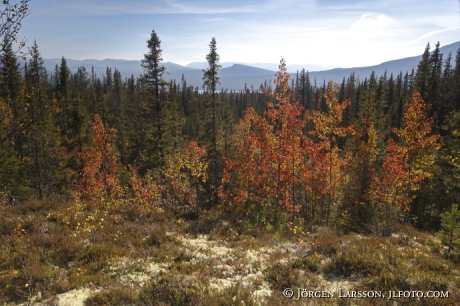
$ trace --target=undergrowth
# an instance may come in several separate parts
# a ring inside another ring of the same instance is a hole
[[[411,227],[398,225],[390,237],[368,236],[353,233],[339,236],[332,229],[322,228],[306,233],[301,239],[290,231],[273,232],[242,226],[226,219],[214,209],[193,220],[186,220],[160,211],[150,214],[140,214],[133,210],[116,212],[105,219],[104,226],[91,233],[81,231],[74,225],[65,223],[58,216],[66,211],[70,204],[61,200],[30,200],[15,206],[1,207],[0,222],[0,304],[11,305],[31,302],[56,303],[60,295],[75,289],[89,288],[92,292],[83,305],[292,305],[295,298],[289,299],[282,295],[283,289],[292,288],[296,294],[299,288],[337,292],[339,287],[343,290],[422,291],[435,290],[449,292],[449,299],[431,299],[401,298],[396,301],[402,304],[447,305],[460,303],[460,276],[458,264],[433,234],[419,232]],[[330,299],[314,299],[315,304],[347,305],[356,304],[360,305],[383,304],[388,301],[365,299],[341,299],[336,296]]]

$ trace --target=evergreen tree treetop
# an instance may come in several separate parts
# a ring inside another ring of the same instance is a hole
[[[145,70],[144,79],[149,84],[157,86],[162,85],[163,81],[162,77],[165,72],[165,67],[160,63],[163,61],[162,56],[161,41],[158,36],[154,30],[152,30],[151,36],[147,43],[149,51],[147,54],[144,54],[144,58],[141,65]]]
[[[221,57],[217,53],[216,40],[214,36],[209,44],[210,52],[206,56],[209,65],[209,69],[203,70],[204,75],[203,76],[204,85],[207,89],[213,93],[215,92],[217,84],[219,84],[219,77],[217,77],[218,71],[221,67],[218,63]]]

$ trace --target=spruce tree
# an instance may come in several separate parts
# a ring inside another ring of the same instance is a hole
[[[211,128],[205,132],[210,132],[211,135],[210,148],[211,151],[217,151],[217,130],[216,107],[216,88],[219,83],[218,71],[221,67],[218,63],[221,57],[217,54],[216,41],[214,37],[213,37],[209,45],[210,49],[210,53],[206,57],[209,65],[209,69],[203,70],[204,75],[203,77],[204,85],[207,91],[211,96],[211,106],[212,110],[211,117]]]
[[[0,56],[1,73],[0,77],[1,89],[1,96],[6,99],[9,99],[13,101],[17,100],[21,85],[21,80],[19,64],[15,55],[12,48],[12,42],[10,37],[5,36],[1,48],[2,48],[2,52]]]
[[[21,94],[22,84],[22,78],[19,72],[19,66],[12,50],[12,45],[9,36],[4,36],[0,56],[0,170],[0,202],[5,194],[16,196],[25,195],[26,191],[25,187],[26,183],[23,173],[23,168],[21,162],[23,151],[24,135],[30,127],[30,121],[26,109],[27,106]]]
[[[453,72],[451,64],[452,55],[453,54],[449,53],[444,63],[445,63],[442,75],[439,82],[439,86],[438,90],[439,94],[438,101],[438,119],[441,127],[444,125],[446,117],[454,110],[454,103],[455,97],[452,89],[454,89],[455,85],[453,76]],[[439,131],[444,134],[442,129]]]
[[[164,141],[163,136],[164,132],[163,117],[163,102],[160,93],[160,89],[166,85],[166,83],[163,78],[165,72],[165,68],[162,64],[162,55],[161,42],[158,36],[154,30],[152,30],[151,36],[147,43],[149,51],[147,54],[144,54],[144,58],[141,65],[144,69],[144,75],[142,76],[142,80],[146,88],[146,93],[148,98],[151,102],[151,108],[155,126],[152,139],[153,151],[150,155],[151,161],[155,166],[164,167]]]
[[[31,125],[27,111],[27,106],[22,93],[23,83],[23,79],[20,72],[20,67],[12,48],[12,42],[9,36],[5,36],[2,45],[2,52],[0,55],[0,97],[7,105],[11,113],[11,119],[9,122],[9,126],[10,132],[3,137],[2,141],[8,140],[13,142],[14,149],[20,156],[22,153],[22,149],[24,140],[23,136]]]
[[[26,80],[26,98],[28,106],[28,112],[32,124],[25,138],[24,149],[24,163],[25,173],[34,186],[40,199],[52,194],[54,190],[56,173],[58,169],[58,164],[56,154],[56,149],[58,145],[58,132],[53,120],[54,102],[45,94],[48,87],[46,71],[44,66],[44,62],[40,54],[36,40],[29,50],[31,58],[25,74]]]
[[[454,85],[452,89],[454,98],[454,107],[455,111],[459,111],[460,109],[460,46],[458,50],[457,50],[455,67],[453,73],[453,81]]]
[[[419,62],[417,70],[415,77],[415,90],[421,94],[423,100],[426,100],[429,94],[428,84],[430,77],[431,73],[430,54],[430,47],[429,43],[428,43],[422,56],[422,60]]]
[[[442,60],[444,55],[440,51],[440,43],[438,42],[430,57],[431,71],[428,83],[428,95],[426,99],[428,115],[431,117],[435,117],[435,129],[440,126],[439,117],[440,106],[439,95],[439,86],[441,81],[443,64]]]
[[[441,214],[441,226],[442,228],[440,232],[437,233],[440,238],[442,243],[448,247],[447,253],[450,254],[452,250],[457,248],[460,244],[460,221],[459,223],[460,216],[460,212],[458,209],[458,204],[453,204],[450,212],[448,211]]]
[[[215,204],[217,201],[218,188],[220,184],[220,180],[222,169],[222,163],[220,159],[220,154],[218,150],[217,143],[218,120],[217,119],[217,97],[216,88],[219,83],[218,70],[222,67],[218,64],[220,57],[217,52],[216,39],[213,37],[209,45],[210,51],[206,56],[209,67],[208,69],[203,70],[203,85],[206,89],[205,101],[203,117],[204,125],[204,135],[203,139],[206,143],[207,147],[207,158],[209,163],[208,172],[208,195],[209,205]]]
[[[58,90],[60,93],[63,99],[66,106],[68,102],[68,86],[70,75],[70,70],[67,65],[67,63],[64,57],[64,55],[61,59],[61,63],[59,67],[58,74],[59,72],[58,79]]]
[[[0,203],[5,195],[15,196],[25,195],[27,191],[26,181],[25,180],[21,163],[23,142],[22,135],[26,134],[31,124],[26,111],[27,106],[23,98],[22,84],[23,80],[19,72],[19,66],[16,59],[18,54],[26,42],[20,41],[17,49],[13,51],[12,42],[17,40],[17,36],[20,29],[22,20],[29,14],[29,0],[21,0],[19,3],[12,5],[7,1],[3,1],[3,6],[0,10],[0,95]]]

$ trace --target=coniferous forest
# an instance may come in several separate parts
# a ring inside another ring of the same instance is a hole
[[[46,71],[37,40],[27,46],[17,42],[21,19],[28,17],[28,0],[14,4],[7,4],[2,12],[0,71],[0,303],[67,305],[58,295],[85,288],[85,305],[237,305],[285,305],[294,302],[281,294],[287,288],[297,289],[383,291],[385,299],[314,299],[316,304],[387,304],[389,291],[450,292],[447,298],[406,297],[398,301],[407,304],[452,304],[459,303],[460,213],[457,209],[460,200],[460,54],[441,54],[439,44],[427,46],[416,70],[363,77],[352,74],[339,84],[311,79],[305,70],[290,75],[282,58],[274,81],[238,91],[218,90],[220,65],[216,37],[210,40],[208,54],[203,54],[210,66],[202,72],[204,91],[187,85],[187,80],[167,81],[167,71],[162,64],[161,38],[152,30],[142,62],[145,74],[125,76],[108,67],[105,76],[80,68],[75,74],[69,70],[64,56],[54,71]],[[224,243],[232,255],[224,258],[209,243]],[[253,272],[236,272],[250,265]],[[244,252],[257,252],[256,261]],[[195,240],[206,240],[208,244],[199,246]],[[219,266],[231,267],[226,275]],[[158,268],[146,271],[145,264]]]

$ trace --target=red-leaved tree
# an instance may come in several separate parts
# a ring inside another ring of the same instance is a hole
[[[229,207],[235,212],[242,214],[257,213],[256,222],[264,223],[271,213],[274,223],[278,222],[278,212],[280,208],[289,213],[296,213],[300,211],[302,204],[298,196],[302,191],[305,175],[304,167],[307,138],[302,133],[304,122],[301,116],[303,108],[296,101],[288,89],[290,76],[287,72],[286,65],[282,58],[275,82],[277,91],[269,91],[263,92],[269,97],[274,97],[275,103],[267,102],[267,109],[263,116],[258,115],[253,108],[247,109],[244,117],[236,128],[233,136],[235,153],[232,159],[225,159],[226,165],[224,172],[223,183],[219,194],[229,200]]]
[[[432,177],[432,172],[435,159],[435,153],[440,147],[438,140],[441,135],[437,134],[431,135],[432,118],[427,118],[424,110],[426,106],[419,93],[415,92],[410,100],[405,106],[404,119],[405,121],[403,129],[391,129],[399,138],[399,143],[390,138],[388,144],[386,157],[382,167],[382,174],[380,178],[376,178],[373,183],[373,189],[377,200],[397,206],[406,211],[413,209],[413,200],[417,197],[417,192],[421,187],[423,181]]]

